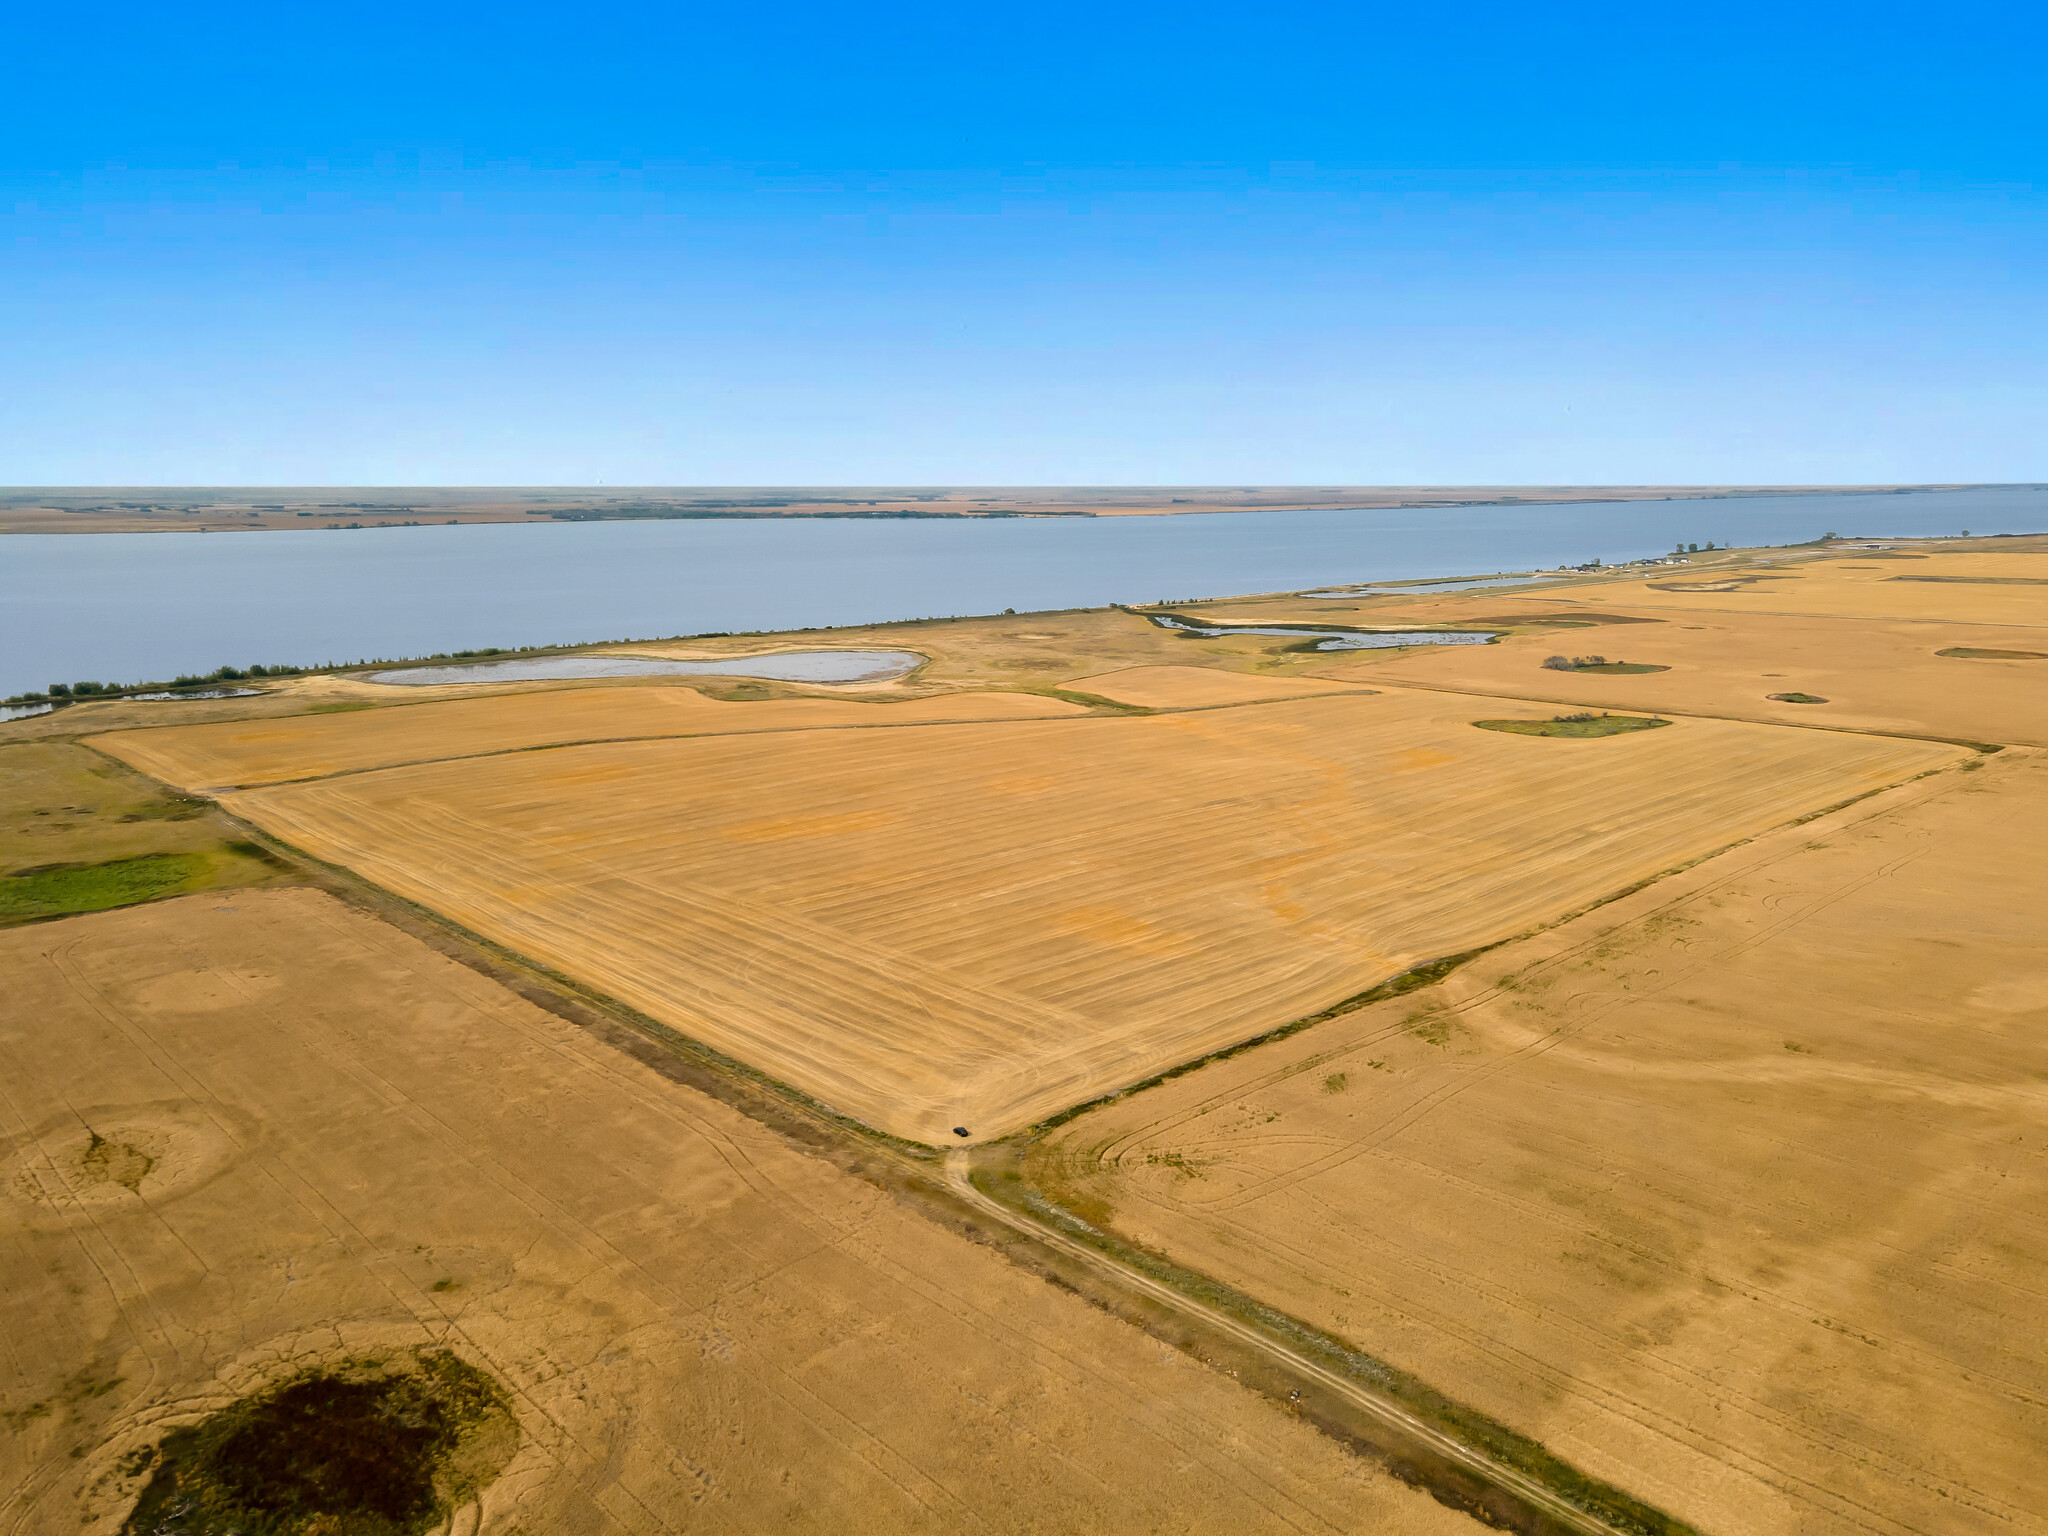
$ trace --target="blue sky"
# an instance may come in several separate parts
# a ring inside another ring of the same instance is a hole
[[[2039,72],[2046,25],[2038,6],[1154,6],[419,9],[377,5],[47,8],[14,18],[0,138],[0,481],[11,483],[1406,483],[2014,480],[2046,477],[2048,250]]]

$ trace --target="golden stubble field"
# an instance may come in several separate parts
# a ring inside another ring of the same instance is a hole
[[[2048,1531],[2040,1449],[2048,1440],[2048,1345],[2040,1328],[2048,1239],[2048,755],[2016,748],[1755,843],[1548,932],[1486,954],[1429,991],[1387,1002],[1080,1115],[1027,1153],[1027,1175],[1090,1219],[1352,1340],[1703,1529],[1761,1535]]]
[[[1708,612],[1651,624],[1529,628],[1495,645],[1412,649],[1384,661],[1313,666],[1296,671],[1369,683],[1408,683],[1612,710],[1655,710],[2006,744],[2048,746],[2048,629],[1761,615],[1749,617]],[[1610,674],[1546,670],[1541,662],[1550,655],[1596,655],[1668,668],[1658,673]],[[1942,656],[1950,648],[2038,650],[2042,660]],[[1804,693],[1827,701],[1814,705],[1774,700],[1775,693]]]
[[[1155,1071],[1318,1010],[1420,962],[1508,936],[1796,816],[1959,759],[1949,746],[1690,719],[1624,739],[1552,741],[1473,730],[1472,719],[1505,712],[1496,700],[1388,691],[1162,714],[632,741],[444,761],[245,791],[223,803],[283,839],[578,979],[881,1129],[925,1143],[993,1137]],[[208,728],[106,740],[119,753],[142,743],[161,766]]]
[[[1413,684],[1613,710],[1654,710],[1974,741],[2048,746],[2048,553],[1973,553],[1814,557],[1762,566],[1745,561],[1691,575],[1583,580],[1549,594],[1410,594],[1331,602],[1279,597],[1210,605],[1206,617],[1235,623],[1322,622],[1370,626],[1498,624],[1510,631],[1500,644],[1276,657],[1264,665],[1290,677]],[[1548,671],[1540,663],[1550,654],[1589,655],[1665,667],[1662,672],[1627,675]],[[1658,590],[1675,585],[1729,587],[1721,592],[1679,593]],[[1779,692],[1819,696],[1820,704],[1773,700]],[[1894,580],[1901,573],[1931,572],[1941,580]],[[1242,648],[1246,640],[1232,636],[1215,644]],[[2022,654],[1957,656],[1953,650]]]
[[[831,1531],[1348,1531],[1430,1536],[1465,1524],[1225,1378],[897,1205],[889,1197],[332,898],[304,889],[196,897],[0,933],[0,1376],[0,1531],[113,1533],[146,1475],[139,1456],[164,1433],[302,1367],[439,1345],[492,1372],[510,1393],[521,1435],[514,1459],[453,1528],[540,1533]]]
[[[1081,706],[1034,694],[989,692],[886,701],[798,698],[732,703],[715,700],[687,687],[611,686],[394,705],[368,711],[109,733],[93,738],[96,745],[169,782],[220,789],[583,741],[616,741],[711,734],[866,728],[966,721],[1045,718],[1083,713]]]

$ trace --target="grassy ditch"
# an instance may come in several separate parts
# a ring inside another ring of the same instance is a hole
[[[1939,657],[1969,659],[2022,660],[2048,660],[2048,653],[2025,650],[1969,647],[1952,647],[1940,650],[1936,653]]]
[[[1830,701],[1824,697],[1797,691],[1774,693],[1767,696],[1771,701],[1798,704],[1823,704]]]
[[[1341,1000],[1324,1009],[1175,1066],[1104,1095],[1074,1105],[1020,1133],[1027,1138],[1037,1138],[1095,1108],[1126,1098],[1205,1067],[1289,1036],[1320,1023],[1438,982],[1461,966],[1496,945],[1487,945],[1419,965],[1371,988]]]
[[[983,1194],[1200,1303],[1252,1327],[1330,1371],[1372,1390],[1446,1435],[1537,1482],[1569,1505],[1624,1536],[1695,1536],[1691,1527],[1570,1465],[1535,1440],[1434,1390],[1425,1382],[1327,1332],[1261,1302],[1246,1293],[1124,1240],[1031,1189],[1016,1168],[983,1166],[975,1169],[971,1180]],[[1004,1147],[1014,1153],[1036,1136],[1029,1131]]]
[[[1571,739],[1585,739],[1632,733],[1668,726],[1669,721],[1659,718],[1581,713],[1555,716],[1548,720],[1487,719],[1472,722],[1477,728],[1519,735]]]

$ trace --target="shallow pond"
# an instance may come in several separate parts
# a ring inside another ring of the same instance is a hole
[[[168,690],[144,692],[121,696],[133,700],[215,699],[254,696],[264,690],[249,688],[215,688],[202,690]]]
[[[1163,615],[1150,615],[1153,623],[1169,630],[1211,638],[1232,635],[1261,635],[1317,641],[1309,649],[1326,652],[1426,645],[1464,645],[1488,643],[1496,637],[1492,631],[1428,631],[1364,632],[1303,626],[1205,626]]]
[[[726,675],[778,681],[837,684],[887,680],[907,674],[923,661],[923,657],[904,651],[824,650],[777,653],[751,657],[683,661],[610,654],[545,657],[448,666],[431,666],[373,673],[368,681],[400,686],[653,676]]]
[[[1318,593],[1312,595],[1328,597],[1372,595],[1406,595],[1423,596],[1501,588],[1543,588],[1562,584],[1555,576],[1509,576],[1504,577],[1461,579],[1381,585],[1368,584],[1340,593]]]

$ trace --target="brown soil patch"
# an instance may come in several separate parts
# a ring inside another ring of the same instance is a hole
[[[1692,720],[1586,751],[1470,729],[1475,700],[1406,693],[1312,699],[1182,714],[641,741],[465,759],[247,791],[227,803],[281,838],[600,989],[871,1124],[925,1143],[997,1134],[1179,1061],[1326,1006],[1421,961],[1505,936],[1788,818],[1954,759],[1953,748]],[[345,731],[368,715],[323,721]]]
[[[54,1171],[55,1202],[1,1180],[0,1325],[8,1341],[0,1479],[9,1529],[114,1532],[152,1475],[149,1452],[166,1434],[314,1371],[357,1380],[361,1361],[454,1354],[504,1385],[519,1437],[507,1463],[452,1467],[456,1530],[934,1531],[958,1529],[1451,1532],[1464,1522],[1213,1372],[970,1243],[380,923],[305,890],[242,894],[231,913],[197,898],[0,935],[0,1062],[9,1168]],[[91,1126],[167,1124],[207,1127],[215,1149],[200,1178],[158,1186],[159,1169],[90,1202],[75,1198],[63,1168]]]
[[[1078,1116],[1029,1157],[1027,1173],[1123,1235],[1348,1338],[1704,1530],[1791,1533],[2044,1531],[2038,1448],[2048,1437],[2048,1344],[2032,1324],[2048,1250],[2048,941],[2041,847],[2048,843],[2048,757],[2012,751],[1760,842],[1550,932],[1481,956],[1439,986],[1373,1007]]]

